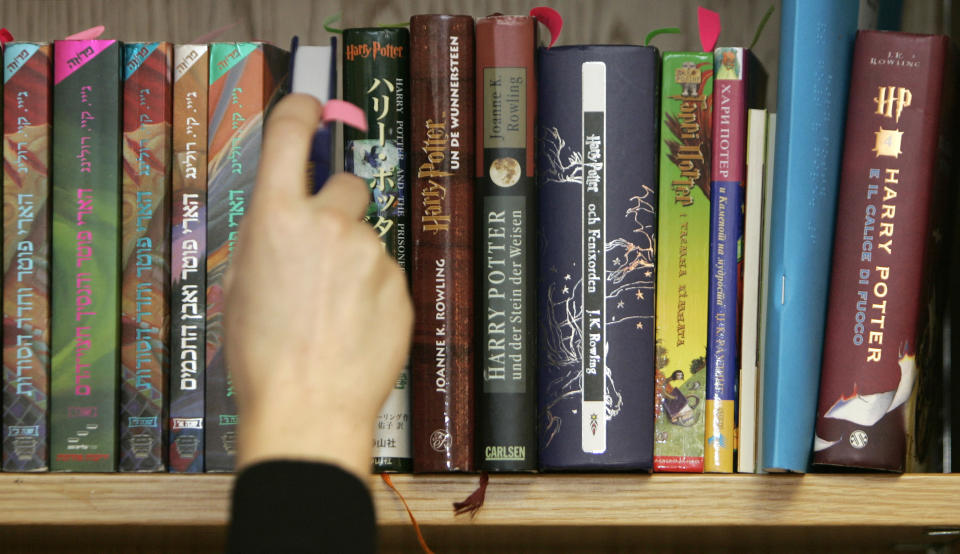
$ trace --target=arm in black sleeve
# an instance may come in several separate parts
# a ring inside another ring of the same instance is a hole
[[[347,552],[374,553],[376,546],[376,531],[374,506],[366,486],[357,476],[333,465],[295,461],[271,461],[253,465],[239,474],[234,485],[231,518],[228,535],[228,552]]]

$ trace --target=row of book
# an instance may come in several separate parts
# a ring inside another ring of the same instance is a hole
[[[377,421],[374,466],[377,471],[530,471],[538,470],[805,471],[815,443],[818,463],[900,470],[906,457],[907,410],[917,375],[931,375],[937,348],[916,344],[921,301],[932,288],[918,268],[947,258],[924,247],[930,220],[921,207],[949,205],[951,196],[896,198],[898,179],[935,191],[932,176],[911,171],[934,167],[937,110],[946,57],[946,39],[866,32],[852,55],[858,9],[817,2],[784,1],[777,129],[761,107],[763,69],[745,48],[666,54],[642,46],[577,46],[536,49],[536,21],[527,16],[414,16],[407,28],[344,30],[340,57],[333,47],[293,46],[292,88],[326,99],[336,96],[338,64],[343,98],[365,109],[370,129],[342,129],[343,167],[369,182],[373,199],[366,217],[397,261],[409,271],[416,318],[412,356]],[[256,175],[264,114],[287,87],[288,54],[261,42],[178,45],[94,40],[7,44],[4,54],[4,470],[230,471],[238,417],[222,349],[222,282]],[[796,95],[804,25],[826,26],[835,55],[815,70],[825,85],[813,96]],[[847,126],[843,180],[838,177],[850,64],[856,74],[850,104],[872,106],[878,121]],[[315,189],[338,162],[331,128],[316,135],[311,164]],[[909,261],[881,258],[895,208],[897,219],[898,252],[911,252]],[[866,265],[832,272],[838,315],[825,319],[829,270],[857,260]],[[816,406],[824,328],[828,333],[820,411]],[[834,262],[830,259],[837,185],[841,191]],[[851,153],[865,146],[873,158],[859,170]],[[869,309],[895,312],[898,322],[880,319]],[[913,113],[928,114],[914,129]],[[846,345],[848,327],[860,332]]]
[[[96,39],[7,44],[4,49],[4,252],[3,464],[4,470],[121,471],[226,471],[233,467],[237,415],[229,377],[222,355],[222,282],[256,175],[264,112],[282,93],[287,77],[288,53],[258,42],[175,46],[165,42],[131,43]]]
[[[409,185],[402,162],[390,169],[398,188],[383,188],[383,171],[355,169],[374,157],[351,139],[383,141],[382,131],[345,137],[346,167],[369,180],[371,188],[402,198],[407,185],[413,247],[410,267],[417,322],[411,363],[413,471],[643,470],[697,472],[807,471],[809,465],[904,471],[940,470],[940,440],[943,351],[941,337],[952,230],[936,211],[955,202],[944,172],[956,148],[948,125],[956,91],[950,80],[947,38],[864,31],[854,52],[858,21],[869,21],[854,3],[785,2],[778,99],[782,124],[769,124],[763,106],[764,70],[746,49],[726,47],[699,53],[664,53],[640,46],[580,46],[533,49],[534,20],[500,15],[475,22],[475,71],[465,71],[461,45],[469,43],[470,18],[413,18],[411,22],[411,139],[389,135],[410,148]],[[817,95],[797,95],[806,30],[832,38],[821,45],[831,62],[817,65]],[[391,79],[396,68],[344,57],[344,98],[368,108],[368,118],[378,119],[377,104],[349,88],[355,74]],[[378,44],[406,45],[404,32],[383,30],[344,35],[346,52],[375,52]],[[469,107],[468,87],[475,90],[475,131],[449,115]],[[379,469],[403,469],[404,453],[381,450]],[[407,232],[383,238],[403,264]],[[893,205],[900,180],[913,183],[908,208]],[[380,424],[390,432],[397,414],[386,411]],[[897,210],[898,252],[889,243]],[[407,207],[398,202],[397,225],[403,225]]]

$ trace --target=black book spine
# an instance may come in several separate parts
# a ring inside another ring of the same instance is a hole
[[[633,46],[574,46],[539,50],[540,89],[538,178],[540,187],[539,370],[540,468],[546,470],[650,470],[652,466],[654,390],[655,271],[659,56],[656,48]]]
[[[478,346],[477,454],[479,468],[488,471],[534,471],[537,467],[536,397],[536,231],[535,124],[537,101],[534,60],[535,24],[532,18],[517,16],[492,16],[478,20],[476,27],[477,230],[478,244],[477,272],[478,294],[476,303]]]

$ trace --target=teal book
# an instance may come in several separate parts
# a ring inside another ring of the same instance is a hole
[[[54,47],[53,149],[52,300],[52,330],[51,469],[57,471],[108,472],[117,469],[117,407],[119,354],[121,126],[122,87],[121,79],[122,43],[112,40],[56,41]]]
[[[853,45],[858,23],[860,1],[852,0],[786,0],[782,3],[775,163],[771,218],[763,396],[762,470],[805,472],[809,462],[813,440],[824,332],[843,135]]]

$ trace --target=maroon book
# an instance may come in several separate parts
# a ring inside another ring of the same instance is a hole
[[[938,185],[937,170],[941,115],[948,41],[947,37],[860,31],[855,45],[841,178],[814,453],[814,464],[893,471],[903,471],[916,381],[925,372],[922,340],[938,299],[933,296],[931,264],[938,257],[940,234],[937,230],[945,188]]]
[[[410,18],[412,98],[411,122],[413,187],[410,200],[413,247],[411,277],[416,319],[411,364],[414,403],[413,424],[414,472],[472,471],[474,466],[474,281],[473,277],[474,191],[474,22],[472,16],[420,15]]]

